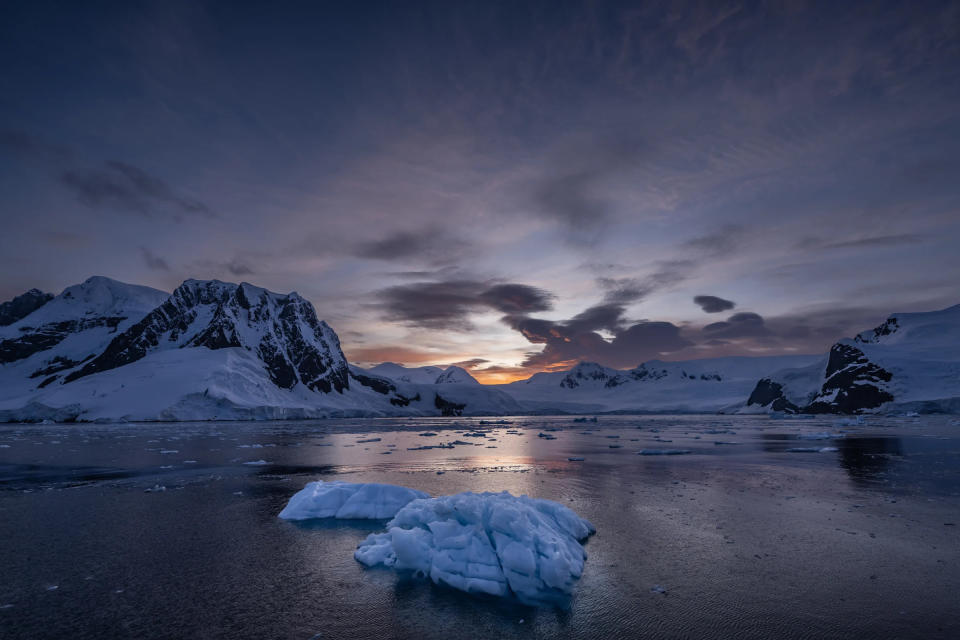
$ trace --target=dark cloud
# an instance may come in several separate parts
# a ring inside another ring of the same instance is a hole
[[[693,302],[700,307],[705,313],[718,313],[732,309],[736,306],[735,302],[711,295],[698,295],[693,298]]]
[[[106,207],[148,216],[168,207],[174,211],[173,218],[180,219],[183,214],[194,216],[214,217],[215,213],[203,202],[180,194],[164,181],[131,164],[117,161],[107,161],[102,168],[83,168],[64,171],[60,176],[61,183],[77,196],[80,202],[89,207]]]
[[[170,269],[169,265],[166,260],[152,252],[147,248],[141,245],[140,249],[141,255],[147,267],[152,270],[169,271]]]
[[[542,351],[529,353],[521,366],[533,369],[551,369],[586,360],[614,367],[633,367],[647,360],[694,345],[691,341],[681,335],[681,328],[668,322],[643,321],[630,325],[625,321],[623,305],[609,303],[592,306],[566,321],[558,322],[519,315],[504,316],[503,322],[520,333],[531,343],[545,345]],[[598,331],[606,331],[614,335],[612,339],[604,338]]]
[[[523,313],[548,310],[552,308],[552,294],[540,288],[514,283],[496,283],[463,279],[434,282],[425,282],[399,285],[380,290],[376,294],[378,301],[374,306],[380,309],[387,319],[402,322],[409,325],[434,329],[471,330],[470,314],[492,310],[508,313]]]
[[[547,369],[574,364],[579,361],[591,361],[617,368],[632,368],[647,360],[658,358],[693,345],[691,341],[682,336],[680,328],[668,322],[640,322],[618,332],[612,340],[607,340],[597,333],[591,331],[576,333],[569,336],[558,336],[552,331],[538,337],[546,344],[542,351],[528,354],[522,366],[534,369]]]
[[[750,312],[740,312],[730,316],[727,320],[706,325],[701,331],[711,339],[729,339],[766,337],[772,335],[771,331],[765,324],[764,318],[758,314]]]
[[[475,369],[481,365],[489,363],[489,360],[481,358],[475,358],[471,359],[457,362],[453,362],[450,366],[457,366],[469,370]]]
[[[522,284],[509,283],[493,285],[481,293],[479,297],[486,304],[496,310],[507,314],[536,312],[550,310],[555,296],[546,290]]]
[[[599,277],[596,281],[598,285],[605,290],[604,301],[608,303],[615,303],[624,305],[641,301],[656,291],[676,285],[688,278],[691,271],[697,267],[696,262],[691,260],[670,260],[657,262],[654,271],[645,277]]]
[[[357,244],[352,251],[353,256],[367,259],[389,261],[415,260],[435,264],[444,264],[463,257],[465,251],[469,250],[470,245],[461,239],[453,236],[439,225],[431,225],[415,231],[397,231],[382,238]]]

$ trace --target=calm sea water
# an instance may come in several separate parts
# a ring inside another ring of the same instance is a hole
[[[960,422],[952,417],[869,418],[864,425],[838,426],[835,418],[796,420],[719,416],[616,416],[581,424],[568,417],[506,419],[512,424],[486,425],[487,437],[464,436],[479,427],[480,419],[350,420],[277,423],[199,423],[104,425],[0,425],[0,638],[468,638],[484,636],[519,638],[960,638]],[[402,484],[437,495],[465,491],[507,491],[561,501],[595,524],[584,575],[568,609],[532,608],[508,601],[470,596],[389,571],[365,569],[351,558],[357,543],[383,523],[327,522],[296,524],[275,518],[290,496],[314,478]],[[690,449],[690,455],[637,456],[639,449]],[[472,442],[452,449],[407,450],[453,439]],[[845,437],[828,441],[800,437],[842,431]],[[792,452],[797,448],[835,447],[837,451]]]

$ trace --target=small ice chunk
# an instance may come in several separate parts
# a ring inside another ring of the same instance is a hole
[[[429,498],[429,494],[409,488],[386,484],[314,481],[309,483],[291,498],[286,506],[279,514],[280,518],[291,520],[302,520],[320,518],[361,519],[385,519],[393,517],[403,507],[411,501],[420,498]]]
[[[567,507],[552,501],[501,493],[467,493],[435,498],[414,500],[404,506],[388,524],[386,533],[372,534],[360,544],[354,558],[366,566],[382,565],[400,570],[409,570],[461,591],[499,596],[514,595],[526,603],[562,602],[571,595],[575,584],[582,574],[586,553],[579,542],[595,532],[594,527]]]
[[[260,460],[248,461],[243,463],[244,465],[253,466],[264,466],[272,463],[262,459],[258,459]]]
[[[684,455],[691,454],[692,450],[676,449],[644,449],[638,452],[639,455]]]

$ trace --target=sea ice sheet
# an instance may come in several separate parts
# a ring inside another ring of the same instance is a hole
[[[429,498],[429,494],[409,488],[387,484],[314,481],[309,483],[291,498],[286,506],[279,514],[280,518],[291,520],[301,520],[321,518],[358,519],[386,519],[394,517],[400,509],[415,499]]]
[[[443,497],[415,500],[403,507],[387,525],[388,532],[368,536],[355,551],[355,559],[367,566],[382,565],[400,570],[410,570],[432,580],[466,592],[505,596],[512,594],[527,603],[561,602],[571,596],[575,584],[582,574],[587,554],[580,542],[596,531],[592,524],[561,504],[552,501],[502,493],[476,493],[468,492]]]

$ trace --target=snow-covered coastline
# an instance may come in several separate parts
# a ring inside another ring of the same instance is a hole
[[[567,371],[543,373],[510,384],[482,385],[460,366],[413,368],[387,362],[365,370],[347,362],[334,329],[318,318],[312,305],[296,293],[279,294],[245,283],[187,280],[171,294],[96,276],[53,297],[34,290],[7,304],[0,332],[0,421],[94,422],[229,420],[281,420],[356,417],[633,413],[761,413],[960,412],[960,305],[937,312],[894,314],[881,326],[835,344],[828,354],[757,357],[734,357],[668,362],[652,360],[625,371],[582,362]]]

